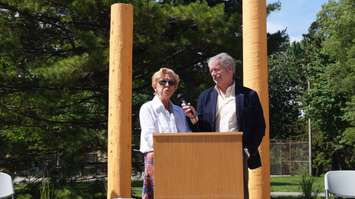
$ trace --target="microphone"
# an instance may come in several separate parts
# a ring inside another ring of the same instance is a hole
[[[185,98],[184,94],[180,93],[177,94],[177,99],[181,102],[181,106],[184,107],[186,105],[191,106],[189,102],[188,104]],[[190,118],[190,119],[192,123],[192,124],[196,124],[198,122],[198,118],[195,112],[190,108],[191,109],[187,112],[193,116],[191,117]]]
[[[184,94],[180,93],[177,94],[177,99],[179,100],[181,105],[187,105],[186,100]]]

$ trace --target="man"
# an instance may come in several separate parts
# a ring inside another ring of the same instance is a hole
[[[195,131],[210,132],[226,132],[239,131],[243,132],[243,147],[245,152],[244,157],[244,198],[248,198],[248,172],[247,168],[254,169],[261,166],[261,160],[258,148],[265,133],[265,123],[262,108],[257,93],[251,89],[237,85],[234,80],[235,70],[235,62],[233,58],[226,53],[221,53],[208,59],[209,72],[216,85],[202,92],[198,99],[197,114],[192,106],[188,105],[182,105],[186,115],[192,118],[193,128]]]

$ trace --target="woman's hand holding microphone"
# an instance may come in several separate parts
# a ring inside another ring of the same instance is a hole
[[[196,124],[198,122],[198,118],[195,108],[189,103],[185,104],[187,103],[182,103],[182,108],[184,111],[186,116],[189,117],[192,123],[192,124]]]

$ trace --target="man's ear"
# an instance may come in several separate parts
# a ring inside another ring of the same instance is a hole
[[[227,68],[227,69],[229,72],[233,72],[232,66],[229,65]]]

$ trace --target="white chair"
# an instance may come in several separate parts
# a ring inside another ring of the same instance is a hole
[[[326,199],[330,198],[330,193],[337,197],[354,198],[355,198],[355,170],[337,170],[335,171],[329,171],[325,174],[324,179],[325,193]]]
[[[11,176],[5,173],[0,172],[0,198],[7,198],[11,196],[14,199],[14,191],[13,184]]]

